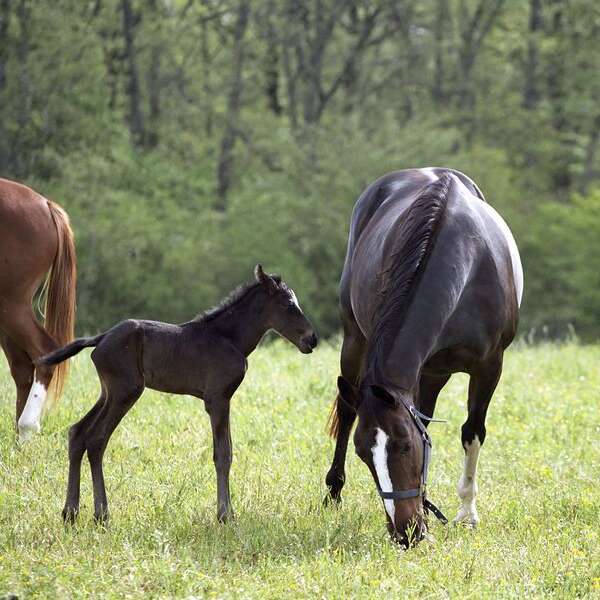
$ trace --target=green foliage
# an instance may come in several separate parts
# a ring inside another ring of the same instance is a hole
[[[541,2],[541,27],[531,31],[530,12],[537,4],[479,0],[369,1],[334,2],[253,0],[243,38],[234,26],[246,0],[175,2],[163,0],[110,0],[99,2],[14,0],[0,3],[0,175],[22,180],[65,206],[74,222],[79,259],[78,332],[87,333],[106,328],[119,319],[134,316],[180,321],[190,318],[250,276],[255,261],[281,273],[295,290],[323,336],[339,330],[336,293],[352,206],[365,186],[387,171],[414,166],[450,166],[468,173],[508,222],[523,250],[526,290],[521,331],[546,327],[552,335],[571,323],[585,340],[600,336],[593,257],[598,215],[589,211],[600,171],[599,48],[596,37],[600,6],[588,0]],[[550,221],[554,236],[544,235]],[[536,91],[527,101],[525,89]],[[238,64],[242,77],[233,77]]]
[[[503,376],[490,407],[478,471],[480,524],[477,531],[430,522],[434,540],[406,553],[390,542],[386,529],[384,511],[369,471],[349,447],[343,503],[339,509],[320,507],[334,443],[324,434],[327,412],[335,393],[339,348],[323,344],[307,357],[285,342],[260,347],[250,358],[249,372],[232,403],[233,462],[231,484],[236,520],[224,526],[216,522],[216,489],[209,421],[199,400],[147,391],[115,431],[105,455],[105,474],[112,519],[107,531],[93,525],[90,471],[83,462],[81,514],[75,528],[64,528],[60,516],[67,478],[67,427],[92,407],[100,387],[87,352],[76,358],[65,396],[43,422],[43,432],[25,445],[17,445],[13,428],[14,388],[6,368],[0,364],[0,594],[30,598],[283,598],[455,597],[460,598],[594,598],[600,590],[600,531],[598,521],[600,462],[599,417],[595,407],[600,383],[600,347],[559,346],[523,347],[507,352]],[[459,430],[466,416],[467,377],[457,374],[442,392],[435,413],[450,423],[430,426],[434,446],[429,481],[430,496],[452,519],[460,504],[455,487],[464,464]]]

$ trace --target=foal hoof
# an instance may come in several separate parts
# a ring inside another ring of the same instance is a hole
[[[234,514],[232,508],[227,508],[229,509],[223,509],[218,511],[217,516],[217,521],[224,524],[234,520]]]
[[[109,518],[109,513],[107,509],[94,513],[94,521],[96,525],[100,527],[104,527],[104,528],[108,526]]]
[[[66,525],[70,525],[74,524],[77,518],[79,510],[77,508],[65,506],[62,512],[62,517],[63,521]]]

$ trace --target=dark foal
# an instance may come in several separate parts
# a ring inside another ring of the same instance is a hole
[[[247,358],[268,330],[273,329],[294,344],[302,353],[310,353],[318,342],[313,327],[300,308],[295,294],[279,277],[265,273],[258,264],[255,270],[256,281],[237,289],[219,306],[189,322],[179,325],[143,320],[125,320],[97,337],[80,339],[42,358],[42,364],[57,364],[86,347],[96,346],[91,355],[100,379],[101,393],[96,405],[69,430],[69,471],[67,493],[63,515],[64,521],[73,521],[78,514],[80,498],[80,469],[83,456],[87,450],[92,476],[96,520],[107,521],[108,507],[102,467],[103,455],[111,435],[121,420],[141,395],[145,387],[175,394],[188,394],[203,399],[211,420],[213,439],[213,455],[217,476],[217,519],[224,522],[232,513],[229,486],[229,476],[232,454],[229,417],[230,399],[244,378],[247,367]]]

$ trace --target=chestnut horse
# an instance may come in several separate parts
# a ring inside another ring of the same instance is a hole
[[[16,385],[16,419],[21,440],[39,430],[41,415],[49,386],[57,399],[60,394],[67,374],[66,363],[57,367],[42,365],[34,368],[34,360],[73,340],[75,307],[76,261],[74,244],[68,216],[60,206],[21,184],[0,178],[0,342],[8,361],[11,373]],[[45,326],[41,325],[36,318],[33,307],[33,297],[46,279]]]
[[[523,274],[517,246],[505,222],[485,200],[478,187],[464,174],[447,169],[429,168],[400,171],[386,175],[367,188],[357,202],[352,217],[346,258],[340,285],[340,301],[344,330],[338,395],[332,416],[331,432],[337,439],[334,460],[326,479],[330,499],[338,500],[345,481],[344,463],[351,427],[358,416],[354,442],[357,454],[370,469],[384,505],[390,534],[405,546],[424,537],[426,512],[430,510],[442,520],[446,520],[426,497],[426,484],[431,445],[425,422],[431,420],[439,393],[454,372],[469,373],[468,416],[462,428],[462,442],[465,452],[464,470],[457,489],[462,503],[456,519],[473,526],[479,521],[475,504],[477,456],[486,436],[485,420],[489,404],[502,371],[503,353],[515,335],[523,286]]]

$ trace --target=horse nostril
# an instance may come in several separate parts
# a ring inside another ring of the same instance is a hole
[[[310,342],[313,348],[315,348],[316,347],[318,343],[318,339],[315,333],[314,333],[311,335]]]

